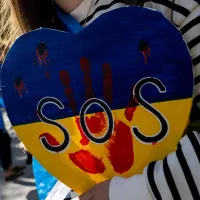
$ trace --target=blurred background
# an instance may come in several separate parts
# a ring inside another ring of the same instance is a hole
[[[21,143],[17,137],[12,127],[5,111],[5,109],[1,109],[2,114],[5,125],[5,127],[12,140],[11,148],[12,150],[12,156],[13,164],[18,166],[22,166],[24,165],[27,167],[24,171],[24,175],[23,175],[17,179],[11,182],[6,182],[5,184],[4,179],[3,172],[4,171],[0,170],[0,200],[12,200],[10,199],[19,200],[39,200],[36,190],[35,182],[33,174],[32,166],[31,164],[27,165],[26,164],[27,159],[27,155],[25,152]]]

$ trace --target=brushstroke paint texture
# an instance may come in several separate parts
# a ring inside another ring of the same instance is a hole
[[[88,151],[84,150],[80,150],[79,152],[69,154],[69,157],[72,162],[78,167],[82,170],[88,173],[93,174],[100,174],[104,173],[105,169],[106,169],[104,164],[103,164],[102,160],[97,157],[93,155]]]
[[[29,123],[39,122],[39,119],[34,114],[36,106],[39,100],[45,96],[52,96],[58,98],[63,104],[66,109],[58,111],[53,105],[43,109],[47,116],[54,120],[76,116],[85,101],[89,98],[93,97],[101,99],[108,103],[111,109],[114,110],[126,108],[132,86],[145,77],[155,77],[160,79],[166,87],[167,91],[167,95],[161,95],[154,86],[147,85],[143,88],[142,93],[144,99],[150,103],[163,102],[189,98],[192,96],[193,80],[188,77],[192,77],[191,62],[190,56],[188,50],[181,37],[181,35],[168,20],[163,17],[161,13],[141,8],[131,8],[118,9],[104,15],[82,31],[75,35],[47,29],[41,29],[28,33],[20,38],[12,47],[6,59],[12,58],[8,63],[7,59],[2,68],[2,85],[6,85],[6,89],[3,91],[6,107],[11,121],[14,126]],[[35,49],[39,41],[44,41],[48,49],[48,56],[51,61],[47,71],[52,75],[49,82],[44,76],[44,69],[41,67],[34,67],[33,62],[35,55]],[[73,94],[76,104],[76,115],[74,113],[74,108],[69,107],[69,102],[63,89],[63,85],[59,80],[59,71],[66,70],[70,76],[70,86],[73,90]],[[19,100],[19,94],[13,89],[12,80],[19,76],[23,78],[27,85],[30,92]],[[143,60],[138,62],[138,58],[143,56],[140,50],[138,50],[138,45],[141,40],[147,41],[148,45],[151,50],[151,54],[148,58],[148,65]],[[92,106],[88,114],[96,113],[102,111],[100,107]],[[104,63],[108,64],[110,68],[106,73],[103,73],[102,67]],[[111,98],[105,88],[105,82],[112,91],[112,104]],[[112,89],[107,77],[111,76],[110,69],[112,72]]]
[[[134,163],[134,159],[133,142],[131,131],[129,127],[124,123],[120,121],[116,121],[118,122],[115,122],[115,127],[114,134],[106,146],[108,150],[108,158],[110,161],[115,171],[116,172],[122,174],[126,172],[131,168]]]

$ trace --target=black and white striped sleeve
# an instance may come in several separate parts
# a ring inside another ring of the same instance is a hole
[[[200,6],[198,6],[187,18],[181,25],[180,27],[184,38],[186,40],[192,56],[194,69],[195,81],[195,90],[196,88],[195,96],[195,100],[199,108],[200,108]]]
[[[177,151],[168,155],[163,161],[152,162],[146,169],[145,172],[148,185],[155,199],[160,200],[200,200],[200,136],[196,131],[184,137],[180,142]]]
[[[143,175],[134,175],[133,177],[126,179],[120,177],[116,177],[112,179],[109,192],[110,200],[200,200],[200,134],[196,132],[192,132],[183,138],[180,142],[178,146],[177,151],[170,154],[165,158],[161,161],[156,161],[149,164],[145,169]]]
[[[190,50],[192,57],[194,69],[195,87],[195,97],[194,101],[200,109],[200,0],[152,0],[154,1],[145,0],[145,7],[151,8],[159,10],[171,21],[178,27],[179,27],[188,46]]]
[[[72,13],[70,13],[82,26],[86,26],[88,25],[101,15],[109,11],[113,10],[117,8],[124,7],[126,6],[126,1],[124,0],[84,0],[79,6],[79,7],[75,9]]]

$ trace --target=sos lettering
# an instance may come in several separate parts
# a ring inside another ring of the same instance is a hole
[[[109,140],[112,135],[114,128],[114,119],[110,108],[107,103],[100,99],[93,98],[86,101],[83,105],[80,111],[80,124],[82,129],[86,136],[91,142],[100,144],[104,144]],[[146,109],[149,112],[156,117],[160,124],[160,131],[155,134],[156,135],[151,136],[147,136],[140,131],[138,127],[131,127],[133,133],[137,138],[140,142],[148,144],[157,143],[163,140],[167,136],[169,129],[168,121],[160,112],[144,99],[142,95],[142,89],[145,85],[150,84],[157,88],[160,93],[165,93],[166,89],[163,83],[159,79],[150,77],[147,77],[140,80],[135,86],[133,90],[133,95],[137,100],[139,105]],[[47,138],[44,136],[40,138],[42,145],[49,151],[53,153],[57,153],[65,151],[69,147],[70,141],[70,135],[67,129],[62,125],[57,122],[46,117],[43,113],[43,108],[48,104],[53,104],[60,109],[64,109],[65,107],[59,99],[52,97],[45,97],[41,99],[37,106],[38,116],[41,121],[50,125],[55,126],[61,130],[64,136],[64,141],[59,145],[53,146],[49,144]],[[86,115],[89,108],[94,105],[96,105],[102,108],[107,118],[107,129],[104,135],[100,137],[96,137],[92,134],[87,126],[86,119]]]

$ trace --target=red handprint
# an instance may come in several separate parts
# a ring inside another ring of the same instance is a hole
[[[132,166],[134,162],[133,142],[132,137],[131,131],[129,126],[128,126],[124,123],[120,121],[116,121],[115,124],[114,134],[113,135],[110,140],[106,146],[108,150],[108,157],[115,171],[121,174],[122,174],[128,171]]]
[[[124,113],[127,120],[130,122],[132,121],[134,114],[137,108],[138,103],[139,104],[135,97],[133,96],[132,95],[132,90],[131,92],[131,97],[130,101],[127,106],[125,110],[125,113]]]
[[[132,135],[130,127],[123,122],[116,119],[114,128],[113,133],[109,141],[105,144],[104,144],[108,151],[107,156],[114,170],[118,173],[122,174],[128,171],[132,166],[134,162],[134,156]],[[92,174],[103,173],[106,169],[102,159],[94,155],[90,152],[86,150],[81,150],[78,152],[76,152],[69,155],[70,160],[78,167],[84,171]],[[100,112],[98,113],[92,114],[92,116],[85,118],[86,123],[89,130],[93,135],[100,136],[104,133],[107,127],[107,123],[106,118],[104,113]],[[112,103],[112,72],[110,67],[107,63],[102,66],[103,74],[103,92],[105,100],[109,103]],[[92,88],[92,80],[90,76],[90,72],[91,68],[89,60],[86,58],[82,58],[80,62],[82,72],[83,70],[84,81],[86,89],[86,99],[94,98],[95,94]],[[70,79],[69,75],[67,71],[60,71],[60,78],[61,82],[66,88],[64,89],[71,92],[65,92],[66,96],[71,103],[69,103],[72,110],[76,115],[76,106],[75,99],[74,100],[72,88],[70,88]],[[133,117],[137,107],[136,108],[137,102],[132,98],[128,105],[125,111],[125,115],[128,121],[131,121]],[[83,130],[80,123],[80,118],[76,117],[75,121],[80,132],[81,138],[80,142],[83,146],[87,146],[91,142],[86,135]]]

